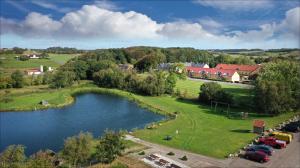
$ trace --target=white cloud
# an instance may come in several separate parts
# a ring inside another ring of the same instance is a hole
[[[260,9],[267,8],[272,6],[272,1],[270,0],[195,0],[194,2],[201,5],[206,6],[207,6],[224,10],[245,10],[256,9]]]
[[[223,25],[209,18],[200,20],[197,22],[188,22],[183,20],[179,21],[163,23],[159,23],[152,19],[146,15],[134,11],[124,12],[119,12],[101,8],[95,5],[84,5],[80,10],[67,13],[59,20],[52,19],[50,16],[34,12],[28,14],[24,21],[19,22],[8,19],[1,18],[1,35],[10,33],[24,37],[33,39],[37,37],[47,39],[53,39],[58,41],[74,39],[79,42],[94,41],[131,41],[133,44],[135,40],[144,44],[148,41],[152,44],[159,43],[164,44],[168,43],[173,44],[187,45],[188,44],[210,46],[209,48],[221,48],[222,45],[233,48],[254,47],[262,48],[276,45],[290,45],[293,47],[299,44],[299,15],[300,7],[295,8],[287,11],[285,19],[278,23],[263,24],[257,30],[241,31],[234,31],[225,33],[221,33],[216,30],[222,29]]]
[[[157,38],[156,30],[161,26],[147,16],[133,11],[127,12],[115,12],[92,5],[85,5],[79,10],[75,12],[71,12],[67,14],[60,20],[63,25],[63,30],[65,34],[82,36],[86,37],[109,38],[128,38],[132,39],[137,38]]]
[[[223,27],[224,26],[220,23],[210,18],[203,18],[205,19],[200,19],[199,22],[205,30],[208,30],[209,32],[216,33],[220,33],[222,31]]]
[[[198,23],[177,22],[176,22],[171,22],[173,23],[167,23],[163,25],[162,29],[158,31],[158,33],[170,39],[200,39],[213,37],[213,35],[204,30],[200,24]]]
[[[71,10],[70,8],[60,7],[59,7],[54,4],[44,1],[43,1],[36,0],[32,1],[32,3],[39,6],[44,8],[49,9],[63,13],[69,12]]]

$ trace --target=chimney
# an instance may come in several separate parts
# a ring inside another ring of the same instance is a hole
[[[43,72],[43,65],[40,65],[40,72]]]

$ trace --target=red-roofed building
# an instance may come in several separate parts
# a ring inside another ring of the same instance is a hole
[[[218,80],[223,80],[233,82],[238,82],[240,81],[240,77],[237,71],[235,70],[219,69],[213,68],[209,68],[191,67],[186,67],[187,72],[190,77],[197,78],[209,79]]]
[[[259,69],[260,69],[260,65],[247,65],[231,64],[219,64],[214,68],[218,69],[235,70],[242,76],[246,79],[247,79],[252,76],[258,73]]]

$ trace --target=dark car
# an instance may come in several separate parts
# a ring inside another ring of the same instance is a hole
[[[287,132],[299,132],[300,130],[300,121],[295,121],[297,122],[292,122],[288,124],[287,124],[280,130]]]
[[[266,153],[264,154],[272,155],[272,154],[274,151],[272,147],[265,145],[253,145],[249,147],[248,146],[247,151],[260,151]]]
[[[252,160],[263,163],[264,162],[268,162],[269,160],[269,159],[268,155],[263,152],[259,151],[246,151],[245,155],[243,156],[247,159]]]

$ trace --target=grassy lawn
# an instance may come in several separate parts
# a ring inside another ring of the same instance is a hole
[[[252,129],[252,119],[259,118],[266,120],[267,127],[272,127],[279,123],[292,117],[296,113],[289,113],[275,117],[265,117],[251,114],[253,112],[243,109],[231,109],[232,112],[249,112],[249,118],[245,120],[237,118],[228,118],[223,113],[211,111],[210,106],[201,105],[190,97],[196,99],[198,95],[199,89],[201,82],[185,80],[187,81],[178,81],[177,86],[180,90],[187,90],[190,99],[183,100],[166,95],[164,96],[154,97],[131,94],[127,92],[114,89],[108,89],[98,88],[92,84],[86,83],[71,88],[56,90],[50,90],[44,87],[38,88],[34,88],[37,93],[33,93],[28,90],[12,91],[8,94],[14,101],[6,103],[2,101],[0,103],[0,110],[9,109],[32,109],[37,106],[38,102],[42,100],[46,100],[54,107],[72,102],[72,94],[76,92],[90,92],[111,93],[127,97],[138,101],[143,106],[149,107],[155,111],[170,113],[179,112],[178,118],[163,123],[154,130],[144,129],[135,131],[134,135],[145,140],[156,143],[201,154],[218,158],[224,158],[230,153],[234,153],[253,139],[256,135],[246,131]],[[231,85],[221,84],[226,90],[234,94],[236,100],[241,99],[251,99],[252,95],[250,90]],[[173,138],[170,142],[162,139],[167,135],[171,135]],[[176,136],[176,129],[180,132]]]
[[[22,70],[24,70],[32,68],[39,68],[40,66],[41,65],[53,67],[55,68],[61,65],[70,59],[78,55],[74,54],[50,54],[49,53],[50,59],[30,59],[26,61],[22,61],[18,60],[15,59],[16,54],[2,54],[0,57],[1,57],[5,58],[2,61],[1,68],[7,73],[11,72],[17,69]]]

